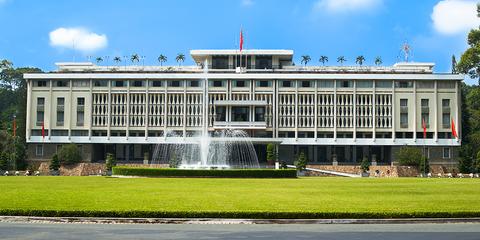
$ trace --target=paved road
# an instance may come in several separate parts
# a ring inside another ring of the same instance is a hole
[[[455,239],[459,240],[480,239],[480,224],[371,224],[367,225],[361,224],[340,224],[330,225],[319,224],[259,225],[247,225],[243,224],[227,225],[173,224],[158,224],[154,225],[140,224],[58,224],[32,223],[0,223],[0,239],[115,239],[119,240],[128,239],[273,239],[277,240],[286,239],[329,239],[333,240],[340,239],[366,239],[370,240],[383,239],[429,239],[438,240]]]

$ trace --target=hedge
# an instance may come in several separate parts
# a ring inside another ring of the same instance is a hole
[[[188,169],[155,168],[128,167],[119,166],[121,167],[113,167],[112,171],[112,175],[133,176],[156,177],[214,177],[223,178],[221,177],[230,178],[297,178],[297,173],[295,169],[282,169],[278,170],[272,169],[217,169],[213,170],[209,169],[195,169],[197,170]]]
[[[159,211],[143,211],[139,210],[123,211],[80,210],[45,210],[33,209],[29,210],[21,209],[0,209],[0,215],[5,216],[26,216],[49,217],[106,217],[129,218],[232,218],[255,219],[382,219],[405,218],[469,218],[480,217],[480,211],[450,212],[373,212],[304,212],[300,211],[296,212],[291,212],[249,211]]]

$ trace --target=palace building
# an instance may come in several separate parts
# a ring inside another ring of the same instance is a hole
[[[310,164],[358,164],[364,157],[376,164],[392,164],[399,148],[406,145],[422,148],[432,164],[457,165],[458,149],[461,143],[460,103],[461,74],[433,73],[434,63],[401,62],[389,67],[379,66],[302,66],[293,64],[293,50],[190,50],[196,66],[98,66],[89,62],[57,63],[58,70],[52,72],[25,74],[28,84],[27,111],[27,130],[28,156],[31,161],[47,161],[64,144],[75,143],[80,147],[85,161],[103,162],[107,153],[114,153],[119,162],[144,163],[152,159],[154,146],[158,144],[181,143],[189,144],[193,138],[204,131],[211,133],[225,129],[241,129],[249,133],[261,164],[266,164],[266,144],[277,143],[279,160],[293,162],[300,152],[304,152]],[[452,129],[456,130],[458,137],[452,136]]]

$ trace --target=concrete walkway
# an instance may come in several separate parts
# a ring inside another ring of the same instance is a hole
[[[337,176],[348,177],[361,177],[361,175],[355,174],[346,173],[333,171],[317,169],[313,168],[306,168],[307,171],[311,171],[318,172],[325,174]],[[287,165],[287,167],[292,168],[296,168],[296,166],[292,165]]]

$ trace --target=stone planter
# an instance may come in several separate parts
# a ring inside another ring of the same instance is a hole
[[[368,172],[362,172],[361,175],[361,177],[369,177],[370,175],[370,173]]]
[[[50,170],[50,175],[53,176],[59,176],[60,175],[60,171],[58,170]]]

